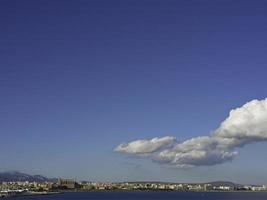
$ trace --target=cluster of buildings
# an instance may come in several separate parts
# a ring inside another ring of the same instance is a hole
[[[256,191],[267,191],[267,186],[232,186],[221,184],[215,184],[217,185],[209,184],[184,184],[180,183],[142,182],[131,182],[109,183],[105,183],[83,182],[77,182],[71,179],[58,179],[58,182],[55,183],[51,182],[45,182],[41,183],[24,181],[26,182],[6,182],[0,183],[0,196],[3,196],[9,193],[21,193],[29,191],[36,192],[48,192],[69,190],[80,191],[89,191],[118,190],[143,191],[159,191],[157,190],[166,191],[233,191],[237,190]]]
[[[16,196],[25,195],[43,194],[47,194],[52,188],[53,183],[44,183],[34,182],[22,181],[18,181],[16,182],[4,182],[0,183],[0,197]]]
[[[243,187],[247,190],[256,191],[267,191],[267,186],[263,185],[264,186],[245,186]]]
[[[33,182],[26,181],[20,182],[22,181],[19,181],[15,182],[4,182],[0,183],[0,191],[12,191],[17,190],[24,191],[48,191],[52,189],[53,183],[43,182],[45,183]]]
[[[161,183],[145,182],[134,182],[112,183],[98,183],[84,182],[80,184],[80,189],[85,190],[144,190],[155,191],[159,190],[172,191],[236,191],[240,190],[255,191],[267,191],[267,187],[265,186],[232,186],[221,184],[222,185],[202,184],[193,184],[171,183]]]

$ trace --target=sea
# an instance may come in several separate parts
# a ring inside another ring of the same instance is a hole
[[[208,192],[79,192],[75,193],[67,192],[67,193],[56,194],[50,195],[32,196],[16,197],[10,198],[8,199],[25,200],[267,200],[267,192]]]

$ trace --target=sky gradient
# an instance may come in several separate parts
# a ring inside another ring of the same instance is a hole
[[[29,1],[0,0],[0,171],[15,170],[52,177],[65,177],[97,181],[157,180],[183,182],[201,182],[217,180],[227,180],[242,183],[252,183],[267,184],[267,162],[265,154],[267,147],[266,143],[251,144],[239,150],[240,155],[231,162],[213,166],[188,169],[179,169],[158,164],[142,158],[119,154],[112,151],[118,144],[139,139],[150,139],[155,137],[174,136],[180,141],[209,134],[228,116],[230,110],[240,106],[253,99],[263,99],[267,97],[266,86],[267,63],[266,59],[267,45],[267,25],[266,1],[194,0],[175,1],[171,0],[144,0],[136,1],[124,0],[72,1],[48,0]]]

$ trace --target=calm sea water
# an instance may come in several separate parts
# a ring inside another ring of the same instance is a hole
[[[52,195],[37,196],[33,196],[14,198],[9,199],[26,200],[203,200],[261,200],[267,200],[267,193],[261,193],[239,192],[231,192],[227,193],[213,192],[208,193],[196,192],[86,192],[82,193],[68,193]]]

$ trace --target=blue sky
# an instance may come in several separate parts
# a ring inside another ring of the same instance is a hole
[[[1,171],[18,170],[31,173],[99,181],[152,180],[191,182],[200,182],[214,180],[227,180],[244,183],[266,183],[267,177],[266,143],[251,144],[240,150],[240,155],[232,161],[220,165],[187,169],[176,169],[155,163],[148,160],[115,153],[113,150],[118,144],[139,139],[147,139],[171,135],[182,141],[198,136],[206,135],[216,128],[228,115],[229,111],[253,99],[262,99],[266,97],[267,48],[266,1],[191,0],[181,1],[167,0],[161,1],[153,0],[132,1],[128,0],[72,1],[27,1],[3,0],[0,3],[0,147]]]

